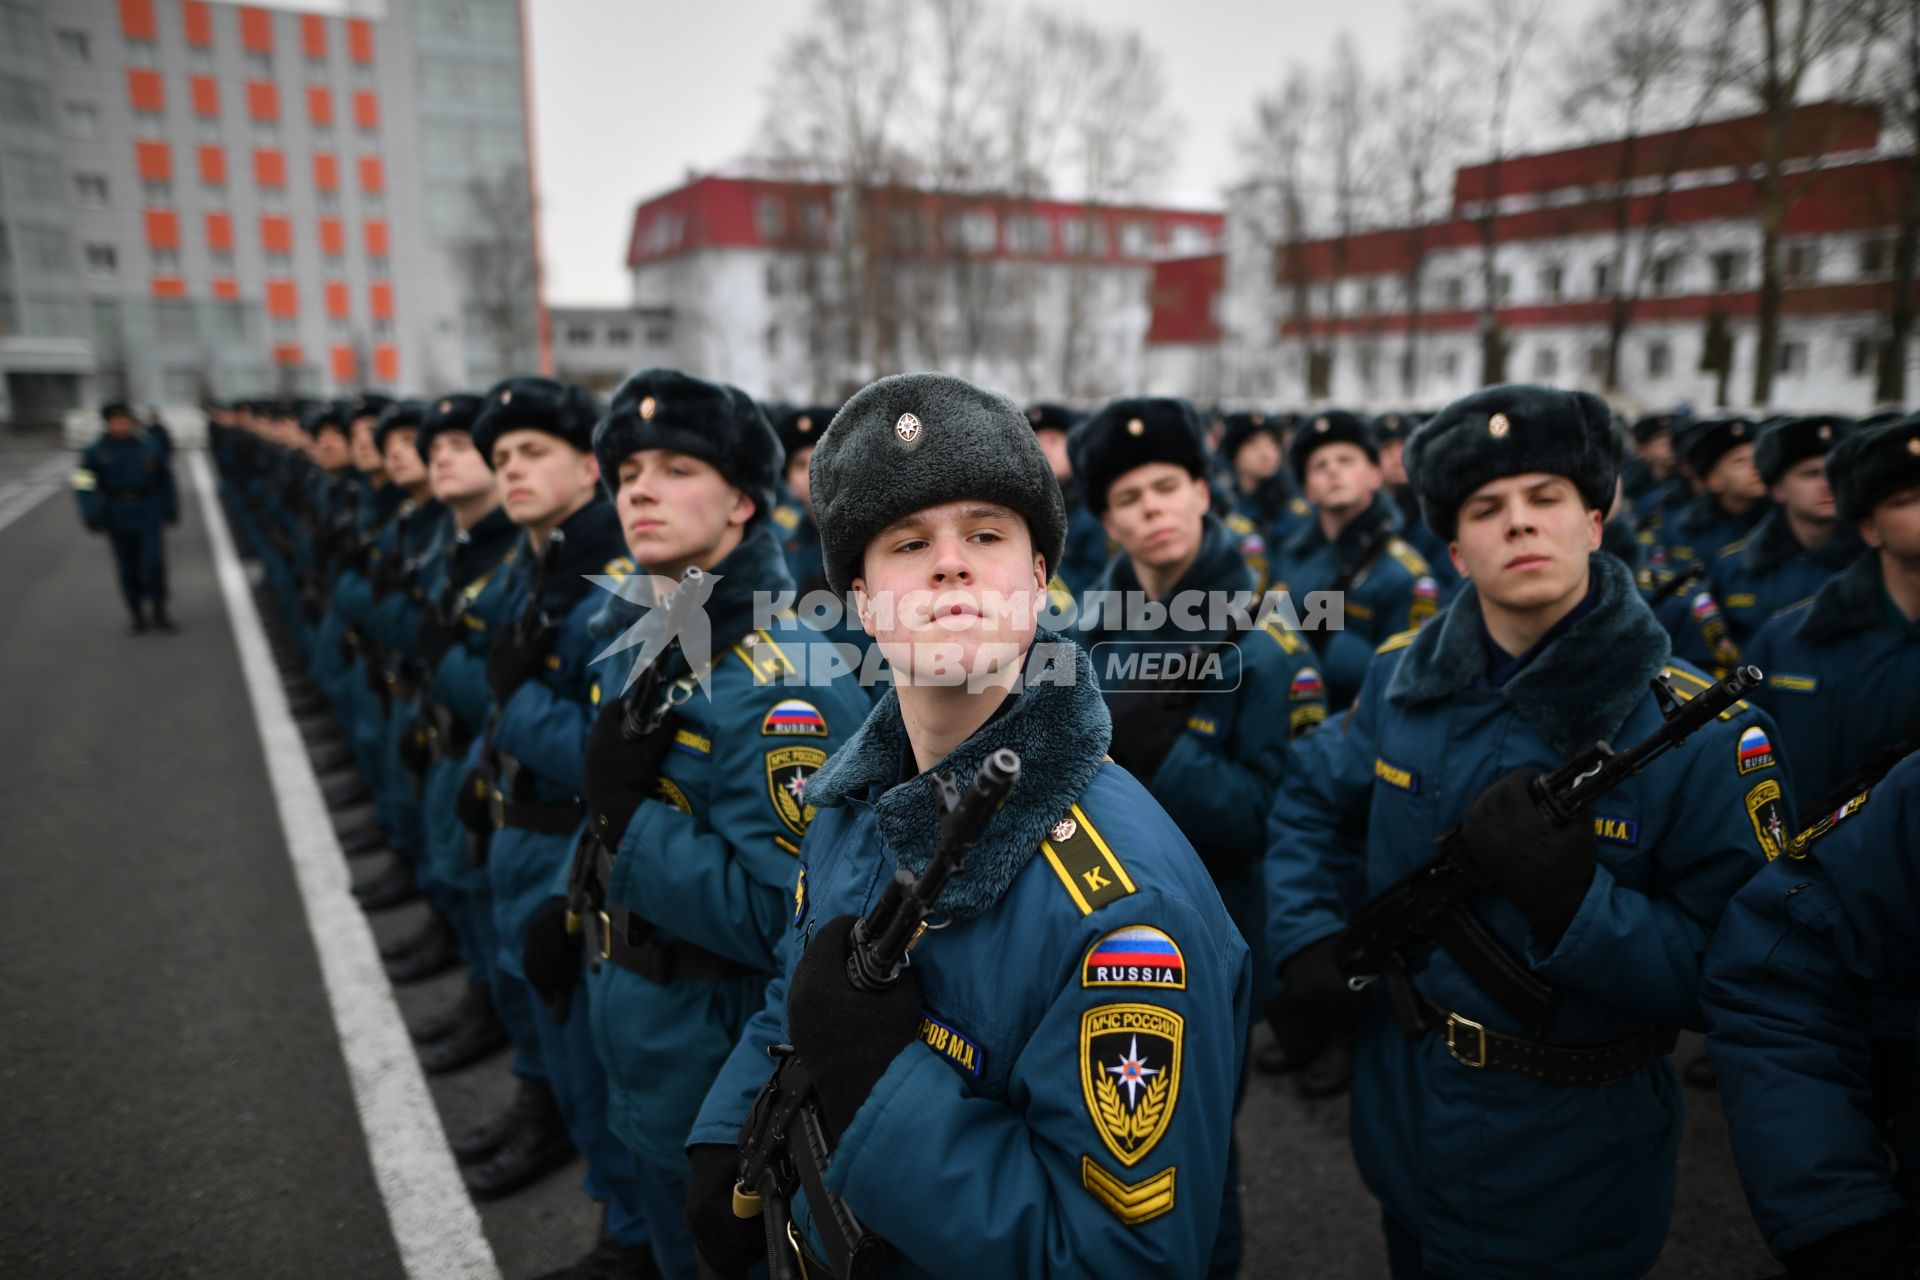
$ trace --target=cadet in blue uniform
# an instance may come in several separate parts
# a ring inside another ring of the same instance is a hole
[[[1758,435],[1756,424],[1746,418],[1730,417],[1695,422],[1688,427],[1680,446],[1683,462],[1701,486],[1697,496],[1682,506],[1670,521],[1662,522],[1658,541],[1669,563],[1682,564],[1697,559],[1710,563],[1726,545],[1742,538],[1767,513],[1766,487],[1754,463],[1754,449]]]
[[[1920,990],[1920,783],[1920,754],[1910,755],[1875,784],[1816,818],[1784,856],[1764,869],[1731,902],[1709,953],[1702,995],[1734,1153],[1754,1216],[1791,1280],[1907,1280],[1920,1265],[1913,1126],[1920,1108],[1920,1074],[1909,1051],[1891,1080],[1874,1034],[1875,998],[1900,999],[1910,1014]],[[1874,1104],[1890,1099],[1895,1115]]]
[[[1824,467],[1825,456],[1853,426],[1848,419],[1823,416],[1779,419],[1764,428],[1754,449],[1754,463],[1773,503],[1748,536],[1725,547],[1711,566],[1712,588],[1735,646],[1745,646],[1770,618],[1792,604],[1811,597],[1831,577],[1859,557],[1864,548],[1855,532],[1840,523]]]
[[[1017,405],[944,374],[885,377],[843,407],[812,463],[830,581],[859,595],[863,620],[899,677],[852,739],[806,784],[815,813],[776,979],[693,1127],[690,1219],[701,1254],[718,1275],[740,1274],[766,1246],[761,1223],[733,1217],[734,1147],[754,1095],[768,1076],[767,1045],[790,1040],[817,1082],[820,1113],[836,1144],[826,1183],[890,1249],[885,1275],[1200,1275],[1217,1231],[1251,975],[1246,951],[1193,848],[1136,779],[1104,759],[1110,721],[1083,650],[1065,641],[1034,647],[1035,614],[1065,539],[1066,513],[1056,482]],[[938,901],[939,913],[896,985],[871,996],[845,979],[849,929],[897,866],[924,867],[938,829],[929,772],[970,780],[987,754],[1004,746],[1022,755],[1021,778]],[[818,1252],[808,1207],[796,1200],[796,1230]]]
[[[1048,401],[1028,406],[1026,415],[1061,487],[1068,514],[1067,542],[1054,576],[1058,588],[1076,596],[1101,576],[1110,558],[1109,538],[1096,513],[1089,507],[1068,446],[1069,434],[1082,415],[1067,406]]]
[[[1424,557],[1401,537],[1398,507],[1382,490],[1378,448],[1366,421],[1337,409],[1320,414],[1301,425],[1289,449],[1289,463],[1314,511],[1314,518],[1275,551],[1272,588],[1288,593],[1303,623],[1308,621],[1309,593],[1343,591],[1342,630],[1309,626],[1305,633],[1320,654],[1330,707],[1341,710],[1353,700],[1376,646],[1390,636],[1417,627],[1437,612],[1442,596],[1442,584]]]
[[[178,501],[169,457],[155,442],[143,438],[127,405],[113,402],[102,407],[104,434],[85,450],[71,480],[86,528],[107,536],[113,553],[120,590],[131,615],[131,632],[142,634],[149,628],[148,605],[152,605],[152,625],[169,634],[177,629],[169,613],[163,526],[178,521]]]
[[[1448,560],[1445,542],[1427,526],[1419,508],[1417,494],[1407,476],[1404,458],[1405,443],[1427,415],[1403,412],[1390,412],[1375,417],[1370,424],[1379,450],[1380,465],[1384,486],[1398,508],[1404,539],[1419,552],[1444,590],[1449,592],[1459,581]]]
[[[1218,452],[1224,475],[1231,483],[1234,513],[1244,518],[1269,548],[1278,545],[1308,523],[1311,513],[1286,467],[1281,437],[1283,421],[1260,412],[1233,413],[1226,416]]]
[[[1111,757],[1143,783],[1197,849],[1253,957],[1256,1007],[1264,1003],[1264,821],[1271,794],[1283,776],[1290,742],[1325,721],[1327,699],[1308,644],[1276,620],[1261,623],[1254,580],[1225,526],[1208,512],[1207,453],[1198,412],[1183,399],[1128,399],[1112,402],[1076,428],[1073,438],[1075,473],[1085,478],[1091,506],[1122,551],[1084,603],[1077,635],[1095,656],[1095,670],[1114,725]],[[1242,1244],[1237,1167],[1230,1169],[1225,1218],[1209,1274],[1237,1275]],[[1182,669],[1142,676],[1137,661],[1155,652],[1217,656],[1218,671]],[[1251,626],[1208,614],[1236,598],[1244,603]],[[1158,625],[1137,625],[1129,613],[1156,608],[1166,611]]]
[[[791,912],[799,846],[809,822],[805,783],[864,717],[869,702],[852,674],[801,685],[821,638],[788,613],[757,619],[792,585],[769,520],[782,453],[759,408],[745,393],[670,370],[636,372],[615,394],[593,442],[603,475],[614,492],[631,554],[661,590],[694,566],[712,576],[690,586],[706,631],[664,635],[667,603],[639,590],[609,601],[593,625],[598,650],[627,644],[597,667],[592,694],[598,709],[584,767],[590,816],[572,903],[588,943],[584,966],[579,939],[568,940],[565,903],[556,896],[529,934],[527,964],[536,988],[565,999],[590,964],[591,1030],[608,1078],[610,1124],[639,1167],[643,1213],[661,1274],[692,1278],[699,1268],[683,1219],[690,1171],[684,1146],[698,1109],[748,1018],[759,1010]],[[652,732],[626,734],[628,713],[661,717]]]
[[[571,865],[575,836],[585,817],[582,763],[591,715],[588,667],[596,651],[588,625],[607,599],[592,578],[621,578],[632,571],[616,513],[601,489],[590,437],[603,407],[585,388],[543,377],[517,375],[491,387],[472,429],[475,446],[493,465],[505,510],[526,536],[522,552],[507,576],[513,622],[493,631],[484,672],[493,710],[479,749],[491,772],[492,831],[485,847],[502,979],[528,982],[524,958],[528,927]],[[604,1207],[603,1237],[617,1245],[639,1250],[646,1240],[632,1160],[608,1127],[606,1083],[582,1008],[562,1024],[540,1010],[532,1020],[540,1063],[572,1139],[587,1163],[585,1190]],[[500,1195],[526,1182],[530,1167],[497,1156],[465,1169],[466,1184],[477,1197]]]
[[[1622,464],[1622,491],[1635,517],[1637,532],[1646,534],[1649,546],[1665,521],[1680,510],[1692,496],[1692,491],[1681,471],[1676,451],[1675,435],[1685,420],[1673,413],[1653,413],[1637,418],[1629,428],[1634,454]]]
[[[783,410],[772,423],[784,451],[785,463],[781,476],[781,492],[770,514],[785,555],[790,576],[800,596],[826,588],[819,536],[813,517],[807,467],[813,448],[835,413],[832,406],[805,406]]]
[[[1808,815],[1843,798],[1831,793],[1870,754],[1920,746],[1920,416],[1854,432],[1827,455],[1826,466],[1841,522],[1859,533],[1870,548],[1813,596],[1765,625],[1748,649],[1747,656],[1767,674],[1757,697],[1776,720],[1794,765],[1797,810]]]
[[[1618,464],[1609,412],[1597,396],[1509,385],[1471,394],[1424,423],[1407,448],[1425,512],[1469,583],[1434,624],[1382,645],[1352,716],[1308,741],[1334,746],[1325,768],[1282,790],[1272,816],[1270,953],[1283,960],[1273,1020],[1330,1021],[1361,1006],[1351,1123],[1357,1165],[1382,1207],[1391,1268],[1397,1277],[1620,1277],[1647,1272],[1666,1238],[1683,1115],[1679,1084],[1667,1059],[1677,1026],[1701,1026],[1696,995],[1702,957],[1723,907],[1786,832],[1783,771],[1776,756],[1744,753],[1772,730],[1763,713],[1740,703],[1564,828],[1548,823],[1528,797],[1530,781],[1599,740],[1635,744],[1663,723],[1647,681],[1664,670],[1683,699],[1708,687],[1697,671],[1668,663],[1668,643],[1619,560],[1597,551]],[[1485,963],[1437,950],[1423,968],[1353,997],[1334,961],[1355,847],[1363,848],[1366,896],[1379,894],[1432,856],[1436,840],[1456,825],[1486,888],[1470,907],[1512,961],[1559,993],[1543,1034],[1503,1008],[1469,976]],[[1399,989],[1403,1023],[1380,986]]]

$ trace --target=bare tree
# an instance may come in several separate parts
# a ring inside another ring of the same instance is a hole
[[[1319,115],[1319,148],[1327,177],[1330,200],[1331,235],[1327,243],[1327,265],[1324,292],[1324,345],[1308,356],[1317,377],[1310,377],[1309,396],[1318,400],[1330,395],[1342,316],[1341,289],[1349,274],[1353,239],[1365,223],[1385,212],[1375,195],[1380,183],[1384,141],[1378,132],[1382,96],[1361,65],[1352,37],[1344,32],[1336,39],[1330,72],[1321,85],[1323,108]]]
[[[498,373],[502,376],[532,364],[537,339],[538,293],[537,265],[531,237],[533,207],[527,172],[515,165],[492,179],[477,177],[468,182],[472,232],[453,246],[471,313],[492,346]]]
[[[1255,209],[1262,236],[1272,247],[1272,280],[1283,295],[1286,321],[1311,352],[1312,301],[1305,245],[1310,234],[1308,178],[1309,151],[1318,96],[1309,73],[1297,66],[1289,68],[1280,86],[1256,101],[1254,130],[1244,144],[1251,172],[1249,203]]]
[[[1877,353],[1875,399],[1883,405],[1905,404],[1907,364],[1915,323],[1914,291],[1917,259],[1920,255],[1920,0],[1895,0],[1888,6],[1871,75],[1870,91],[1898,132],[1905,155],[1904,187],[1899,192],[1892,252],[1892,281],[1886,328]]]

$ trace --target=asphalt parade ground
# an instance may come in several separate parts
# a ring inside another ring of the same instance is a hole
[[[476,1207],[465,1195],[442,1135],[490,1118],[513,1092],[505,1053],[449,1078],[419,1072],[403,1024],[453,1002],[461,974],[395,990],[384,980],[375,946],[422,923],[419,904],[367,918],[347,893],[351,877],[373,874],[380,859],[343,859],[261,635],[247,579],[210,497],[210,460],[189,450],[176,459],[183,519],[168,534],[169,576],[179,635],[129,636],[105,541],[85,534],[65,488],[72,459],[47,443],[0,442],[0,1038],[0,1277],[527,1277],[567,1264],[591,1247],[598,1224],[577,1163],[513,1198]],[[1347,1151],[1347,1100],[1302,1101],[1287,1079],[1252,1075],[1239,1123],[1248,1231],[1246,1275],[1373,1279],[1387,1275],[1376,1212]],[[1777,1273],[1745,1210],[1715,1094],[1689,1090],[1675,1219],[1656,1277],[1745,1280]],[[1676,1056],[1690,1059],[1700,1040],[1687,1035]]]

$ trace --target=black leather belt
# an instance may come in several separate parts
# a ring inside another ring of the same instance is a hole
[[[608,899],[603,909],[590,913],[585,920],[590,960],[597,949],[598,958],[615,964],[655,983],[664,984],[679,981],[717,981],[750,975],[759,971],[689,942],[659,940],[652,924],[619,904]]]
[[[496,827],[512,827],[542,834],[564,836],[571,835],[586,816],[585,806],[576,801],[554,804],[534,804],[506,800],[496,789],[494,810]]]
[[[1423,996],[1418,1000],[1426,1028],[1443,1039],[1451,1056],[1462,1065],[1476,1069],[1494,1067],[1561,1084],[1607,1084],[1616,1082],[1672,1051],[1677,1043],[1677,1028],[1659,1025],[1615,1040],[1595,1042],[1542,1042],[1490,1031],[1479,1022],[1443,1008]]]

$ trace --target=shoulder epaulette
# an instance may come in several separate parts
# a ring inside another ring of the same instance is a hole
[[[1232,512],[1225,517],[1224,524],[1234,533],[1243,535],[1257,531],[1257,527],[1250,518],[1239,512]]]
[[[86,492],[96,490],[98,485],[98,477],[89,465],[82,465],[71,474],[71,486],[77,491]]]
[[[1402,567],[1415,576],[1423,576],[1431,573],[1431,566],[1419,552],[1402,538],[1396,537],[1389,539],[1386,545],[1387,551]]]
[[[790,530],[797,528],[800,518],[798,511],[785,503],[774,507],[771,513],[773,521],[783,529]]]
[[[1769,620],[1800,609],[1811,604],[1815,597],[1807,596],[1786,605],[1769,615]]]
[[[1079,805],[1073,804],[1069,813],[1055,824],[1041,844],[1042,852],[1081,914],[1087,915],[1116,900],[1136,892],[1136,887],[1104,839],[1093,826]]]
[[[1296,497],[1289,501],[1289,512],[1296,516],[1305,516],[1310,514],[1311,509],[1308,503],[1302,498]]]
[[[770,684],[784,676],[797,674],[797,669],[768,631],[763,628],[749,634],[732,647],[732,651],[751,671],[757,684]]]
[[[1804,859],[1816,844],[1832,831],[1834,827],[1854,814],[1867,803],[1871,792],[1870,788],[1854,796],[1832,811],[1822,815],[1811,825],[1790,839],[1783,851],[1787,858],[1797,860]]]
[[[1685,702],[1712,687],[1713,682],[1684,669],[1669,664],[1661,667],[1661,674],[1668,678],[1670,687],[1681,702]],[[1744,700],[1739,700],[1717,717],[1723,721],[1730,721],[1736,713],[1752,710],[1750,704]]]
[[[1409,646],[1419,634],[1419,629],[1411,629],[1391,635],[1375,649],[1376,655],[1386,654]]]
[[[1074,596],[1061,579],[1056,576],[1048,583],[1047,596],[1049,606],[1056,611],[1067,612],[1074,604]]]
[[[1291,656],[1299,656],[1307,652],[1308,646],[1299,636],[1278,623],[1269,621],[1261,629],[1277,643],[1284,652]]]
[[[629,557],[624,555],[616,557],[608,562],[603,569],[603,574],[618,581],[623,579],[633,573],[636,568],[635,562]]]
[[[1747,548],[1748,540],[1744,538],[1724,545],[1717,554],[1721,556],[1733,555],[1742,552]]]

